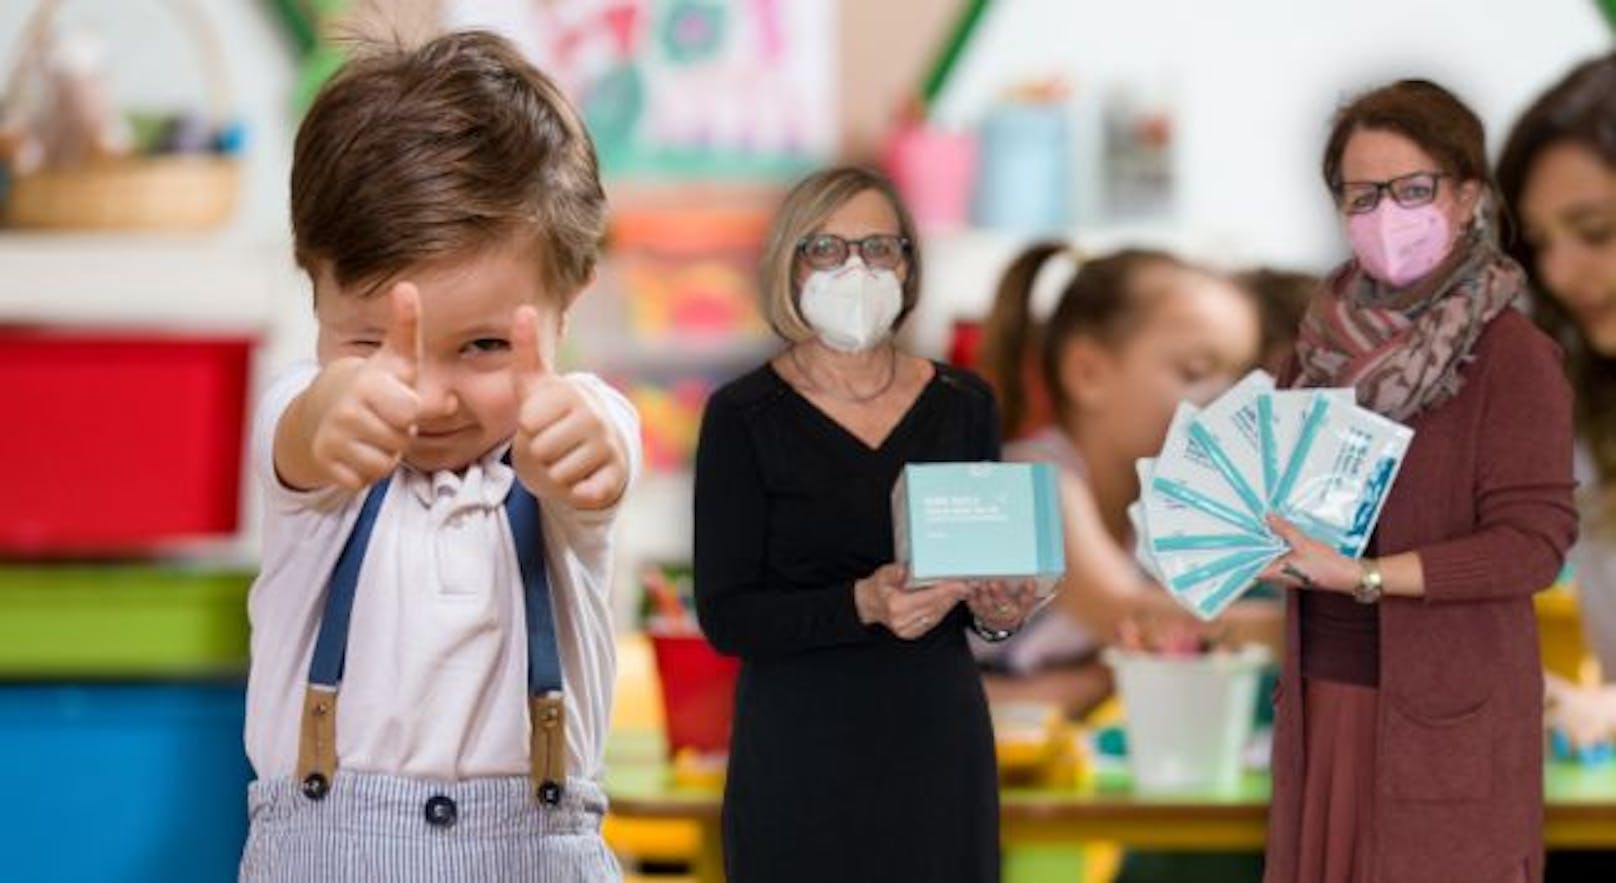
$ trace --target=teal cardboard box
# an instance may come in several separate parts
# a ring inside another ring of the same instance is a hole
[[[1047,463],[957,463],[909,464],[902,471],[891,495],[896,559],[909,567],[909,586],[919,586],[950,579],[1030,578],[1038,581],[1041,591],[1047,593],[1064,572],[1063,527],[1054,468]]]

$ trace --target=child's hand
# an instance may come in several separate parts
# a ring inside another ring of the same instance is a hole
[[[513,461],[525,485],[539,498],[560,500],[577,509],[601,509],[615,504],[627,485],[628,458],[620,440],[591,397],[579,385],[554,372],[539,340],[537,310],[525,305],[515,312],[511,341],[515,356],[515,381],[518,397],[518,425],[513,448]]]
[[[419,293],[413,284],[401,281],[390,290],[391,320],[382,344],[366,358],[350,357],[330,362],[307,390],[288,410],[277,433],[276,466],[283,480],[296,487],[339,486],[359,491],[394,471],[414,436],[421,403],[415,387],[421,350]],[[281,445],[283,432],[288,444]]]
[[[1584,687],[1561,679],[1552,675],[1546,675],[1545,708],[1546,725],[1562,732],[1573,749],[1588,749],[1616,738],[1616,687]]]

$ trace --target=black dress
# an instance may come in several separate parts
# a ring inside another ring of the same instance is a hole
[[[741,657],[723,819],[725,865],[731,883],[993,881],[999,878],[997,785],[992,732],[979,674],[964,640],[970,614],[963,604],[918,641],[902,641],[884,627],[859,623],[851,584],[894,559],[889,498],[904,463],[999,459],[995,400],[976,376],[942,365],[882,445],[873,450],[805,399],[766,365],[717,391],[706,407],[695,464],[695,589],[702,630],[720,651]]]

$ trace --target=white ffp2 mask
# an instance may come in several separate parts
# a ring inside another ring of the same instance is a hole
[[[886,339],[891,333],[893,323],[902,309],[902,289],[897,276],[890,270],[872,270],[857,262],[851,262],[835,270],[813,272],[804,283],[800,301],[801,314],[828,347],[843,352],[859,352],[867,350]]]

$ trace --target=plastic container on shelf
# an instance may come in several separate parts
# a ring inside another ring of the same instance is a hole
[[[243,569],[196,570],[162,565],[123,565],[103,566],[62,564],[51,566],[0,565],[0,679],[110,679],[235,676],[246,673],[248,662],[247,596],[252,574]]]
[[[912,122],[899,124],[890,135],[884,147],[883,165],[902,195],[918,226],[927,233],[945,232],[962,228],[968,224],[972,196],[976,178],[976,139],[971,133],[951,131]]]
[[[199,336],[0,327],[0,411],[14,420],[14,429],[0,434],[0,557],[108,556],[145,553],[188,540],[228,536],[237,531],[251,338],[243,336]]]
[[[1005,101],[990,109],[981,126],[978,154],[979,161],[973,217],[976,224],[988,228],[1029,233],[1057,234],[1068,230],[1073,220],[1073,169],[1069,112],[1064,103],[1048,102]]]
[[[251,773],[243,751],[244,691],[239,684],[213,685],[0,685],[0,777],[12,797],[22,801],[6,824],[4,879],[40,883],[79,881],[149,881],[210,883],[235,879],[247,825],[245,791]]]
[[[668,748],[671,757],[686,751],[704,755],[724,755],[728,752],[736,681],[739,670],[739,660],[719,654],[700,633],[661,633],[649,633],[661,686]]]
[[[1270,654],[1261,645],[1249,645],[1238,650],[1187,656],[1132,652],[1115,647],[1104,650],[1103,658],[1114,671],[1125,713],[1129,765],[1135,789],[1142,794],[1229,792],[1239,787],[1244,749],[1252,734],[1258,682]]]

